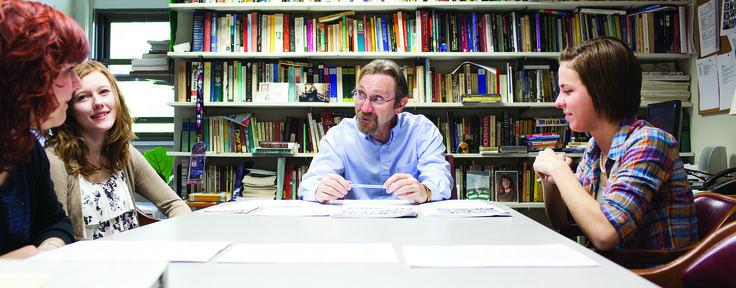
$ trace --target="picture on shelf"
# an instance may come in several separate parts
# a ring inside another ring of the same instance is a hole
[[[288,83],[260,83],[259,91],[254,94],[253,98],[253,102],[288,102]]]
[[[466,199],[473,200],[480,200],[489,201],[493,200],[492,197],[491,190],[490,171],[468,171],[466,175],[467,180],[466,191]]]
[[[518,176],[518,172],[514,171],[495,171],[494,177],[496,185],[495,186],[495,197],[497,202],[518,202],[517,183]]]
[[[302,83],[304,84],[299,84],[298,89],[299,102],[323,102],[328,103],[330,100],[330,84],[326,83]]]

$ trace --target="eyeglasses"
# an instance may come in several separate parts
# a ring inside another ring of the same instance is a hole
[[[395,97],[388,100],[386,100],[382,97],[381,96],[377,96],[367,97],[367,95],[361,91],[353,90],[351,93],[353,96],[356,102],[364,102],[367,98],[372,103],[376,105],[380,106],[396,99]]]

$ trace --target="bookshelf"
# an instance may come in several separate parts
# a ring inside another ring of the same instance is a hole
[[[312,19],[349,10],[355,11],[355,16],[361,15],[384,16],[400,11],[412,18],[417,10],[434,10],[440,13],[450,13],[507,14],[513,12],[523,15],[535,13],[542,9],[565,11],[570,12],[579,7],[630,11],[656,5],[687,6],[693,1],[641,1],[527,2],[496,1],[492,2],[410,2],[350,3],[338,2],[316,3],[307,2],[289,3],[171,3],[168,7],[178,13],[177,32],[176,44],[192,41],[193,13],[197,11],[217,12],[221,14],[255,12],[270,15],[281,13]],[[177,62],[212,61],[275,62],[281,59],[315,64],[322,63],[326,66],[345,66],[364,65],[372,60],[381,58],[395,60],[399,65],[420,66],[427,58],[437,73],[449,73],[462,62],[468,61],[501,68],[501,75],[508,62],[519,67],[524,64],[551,64],[553,68],[560,52],[168,52],[169,56]],[[447,111],[452,111],[455,117],[490,114],[500,116],[503,111],[509,111],[513,119],[561,116],[554,103],[515,102],[511,103],[409,103],[403,111],[445,119]],[[262,121],[283,121],[288,116],[304,118],[307,113],[317,114],[327,111],[342,113],[354,113],[354,103],[299,103],[205,102],[204,106],[208,115],[224,115],[253,112]],[[520,165],[525,162],[530,165],[538,153],[531,152],[487,155],[453,153],[456,167],[472,163],[483,165]],[[250,153],[208,153],[208,165],[232,164],[242,160],[253,162],[255,168],[276,170],[276,157],[255,156]],[[679,70],[694,77],[694,64],[695,53],[636,53],[638,59],[643,63],[675,62]],[[183,118],[195,118],[195,103],[185,102],[169,102],[168,105],[175,108],[175,127],[180,128]],[[315,153],[298,153],[287,157],[288,162],[307,166]],[[514,208],[543,208],[543,203],[533,202],[521,202],[508,205]],[[173,151],[168,154],[176,157],[177,162],[189,156],[188,152]],[[683,103],[683,110],[692,115],[692,103]],[[695,153],[680,153],[683,158],[692,162]],[[639,117],[646,115],[646,103],[642,103]],[[179,137],[175,137],[175,147],[179,147]],[[572,154],[578,159],[582,154]]]

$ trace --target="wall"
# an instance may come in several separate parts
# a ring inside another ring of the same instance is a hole
[[[72,16],[83,29],[88,36],[90,43],[94,43],[94,35],[92,34],[94,25],[94,13],[95,9],[167,9],[169,1],[165,0],[126,0],[122,1],[116,0],[32,0],[30,1],[40,2],[52,5],[56,9],[65,13],[70,16]]]
[[[691,91],[694,91],[691,100],[693,104],[691,119],[691,151],[695,153],[695,163],[696,165],[703,149],[708,146],[717,145],[726,147],[728,158],[729,167],[736,167],[736,127],[736,115],[731,115],[725,113],[698,115],[698,85],[697,72],[695,62],[695,56],[690,61],[690,67],[684,67],[683,71],[688,71],[692,78],[691,85]]]
[[[28,1],[34,2],[38,2],[43,3],[49,5],[55,9],[73,17],[74,11],[74,4],[75,0],[30,0]]]

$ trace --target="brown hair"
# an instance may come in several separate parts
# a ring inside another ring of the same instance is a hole
[[[395,97],[394,108],[398,108],[400,101],[404,98],[408,97],[408,85],[403,73],[398,65],[394,61],[385,59],[376,59],[369,63],[369,64],[362,68],[357,83],[359,84],[365,74],[381,74],[391,76],[395,81],[394,89]]]
[[[562,52],[559,57],[559,62],[569,62],[569,67],[578,73],[582,83],[586,88],[591,97],[595,111],[600,114],[604,114],[609,122],[619,121],[625,117],[636,115],[640,108],[641,100],[642,72],[641,65],[634,55],[633,51],[620,40],[613,37],[600,37],[580,42]]]
[[[516,179],[512,179],[514,178],[508,173],[503,173],[496,181],[498,194],[500,191],[504,191],[505,189],[503,186],[503,179],[505,179],[509,180],[510,184],[509,189],[515,191],[517,190]]]
[[[64,64],[81,62],[88,56],[89,50],[87,38],[79,25],[70,17],[46,5],[37,2],[0,0],[0,140],[0,172],[29,161],[28,154],[41,131],[31,129],[40,129],[41,125],[54,110],[58,108],[58,100],[53,90],[54,80],[59,74]]]
[[[107,161],[102,164],[104,168],[119,171],[127,164],[129,141],[134,140],[136,137],[132,131],[133,118],[125,102],[123,95],[118,86],[115,78],[103,64],[95,61],[88,61],[74,66],[75,71],[81,79],[93,72],[101,72],[109,81],[116,100],[116,119],[112,127],[108,130],[100,151]],[[87,157],[89,151],[80,132],[82,128],[72,114],[72,109],[68,109],[66,122],[58,127],[51,129],[52,133],[48,138],[48,145],[53,146],[56,154],[63,160],[66,165],[68,173],[73,174],[79,173],[85,176],[91,175],[99,168],[88,162]]]

